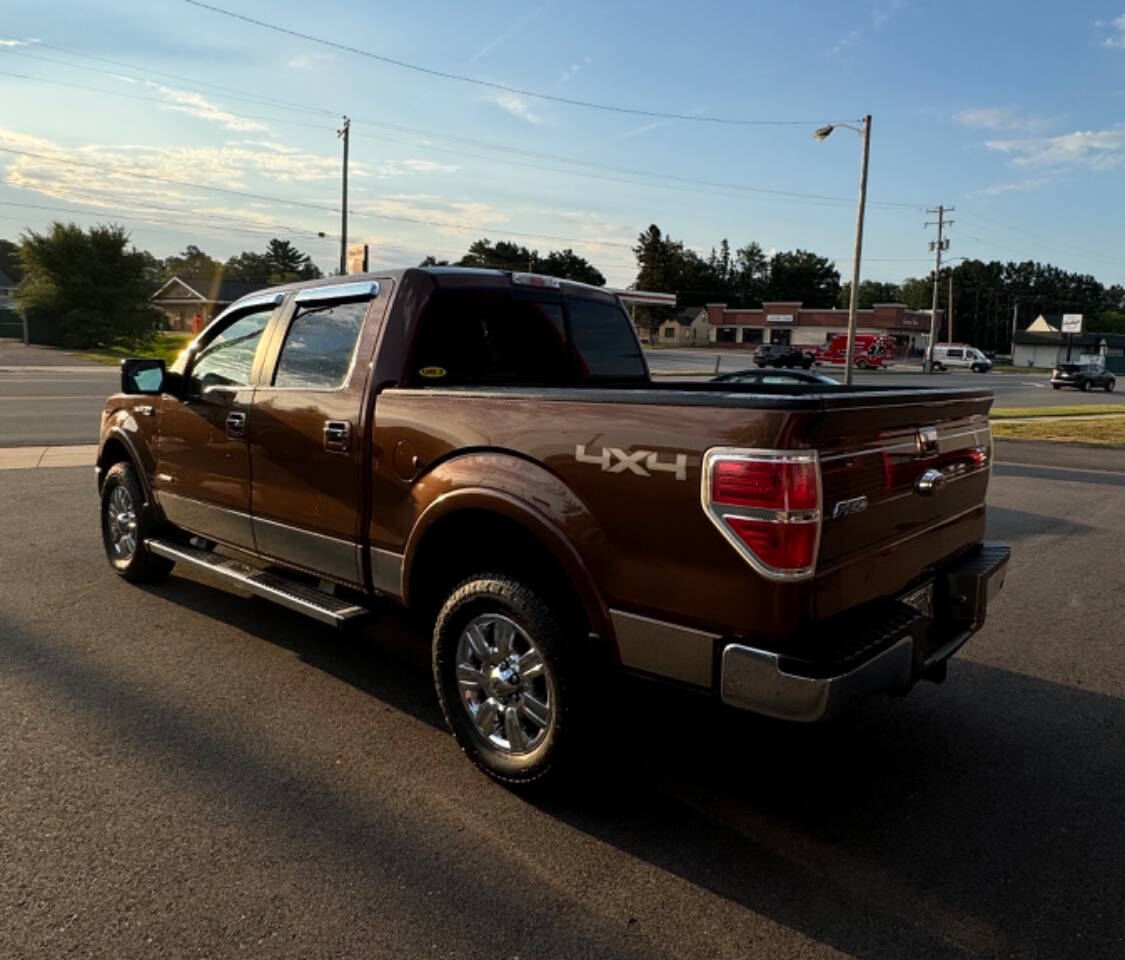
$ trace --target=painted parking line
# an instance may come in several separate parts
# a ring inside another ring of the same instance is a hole
[[[21,447],[10,447],[0,448],[0,470],[70,467],[90,467],[94,465],[97,453],[97,444]]]

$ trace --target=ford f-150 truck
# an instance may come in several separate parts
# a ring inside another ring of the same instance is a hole
[[[334,625],[356,621],[385,599],[405,606],[431,637],[435,686],[447,721],[462,748],[486,773],[512,784],[539,779],[580,749],[604,712],[603,685],[621,671],[683,684],[742,709],[801,722],[829,717],[857,697],[943,678],[947,660],[980,626],[1005,574],[1009,548],[983,543],[991,450],[987,390],[708,383],[653,381],[620,297],[597,288],[535,275],[457,268],[418,268],[281,286],[240,299],[217,317],[171,365],[143,358],[122,362],[122,390],[105,403],[97,462],[104,546],[113,570],[129,581],[156,579],[178,564]]]

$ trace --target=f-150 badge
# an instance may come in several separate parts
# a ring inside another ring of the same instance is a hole
[[[575,458],[578,463],[596,464],[600,466],[603,472],[614,473],[630,472],[640,477],[649,477],[656,473],[672,473],[677,480],[686,480],[687,454],[676,454],[671,462],[661,461],[660,456],[656,451],[638,450],[627,452],[619,448],[603,447],[599,454],[587,453],[586,446],[582,444],[576,445]]]

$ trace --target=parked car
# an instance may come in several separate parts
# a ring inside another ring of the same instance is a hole
[[[1092,388],[1100,388],[1111,393],[1115,388],[1115,375],[1102,364],[1095,361],[1082,361],[1071,363],[1060,363],[1052,370],[1051,386],[1056,390],[1067,387],[1088,391]]]
[[[992,361],[979,349],[965,344],[936,344],[933,351],[933,360],[935,369],[941,370],[954,369],[968,369],[973,372],[982,373],[990,372],[993,365]]]
[[[839,381],[821,374],[799,370],[780,370],[774,371],[745,369],[721,374],[713,377],[711,382],[768,384],[773,385],[788,385],[821,384],[838,385]]]
[[[631,321],[616,296],[600,288],[533,275],[461,268],[412,268],[274,287],[238,300],[213,321],[169,367],[160,359],[127,359],[122,364],[122,390],[105,402],[96,464],[104,549],[113,570],[127,581],[154,580],[179,567],[334,625],[351,624],[391,602],[408,609],[430,647],[435,688],[447,722],[465,753],[488,774],[509,784],[539,780],[582,749],[620,749],[605,724],[607,685],[619,671],[676,682],[740,708],[794,721],[825,719],[859,696],[944,678],[945,662],[980,626],[1005,574],[1009,548],[983,543],[991,445],[988,390],[821,385],[817,391],[750,384],[652,381]]]
[[[814,361],[811,351],[805,351],[797,346],[786,344],[761,344],[755,349],[754,362],[759,367],[802,367],[806,369],[810,368]]]

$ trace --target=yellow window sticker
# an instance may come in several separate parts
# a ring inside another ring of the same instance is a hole
[[[444,367],[438,366],[427,366],[420,369],[419,373],[422,377],[431,378],[441,378],[446,376],[447,371]]]

